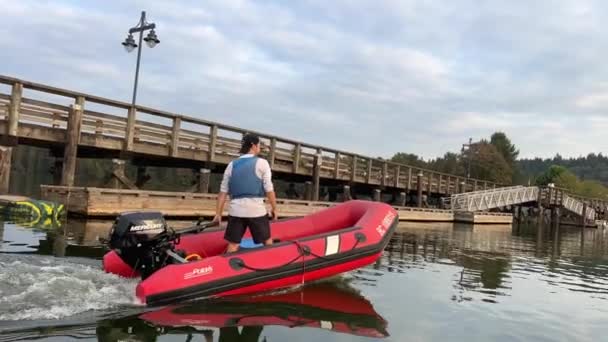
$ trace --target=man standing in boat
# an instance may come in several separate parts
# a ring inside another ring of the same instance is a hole
[[[264,199],[267,197],[272,209],[272,219],[277,220],[276,197],[272,182],[270,164],[265,160],[257,156],[261,150],[259,137],[253,134],[246,134],[243,138],[240,152],[242,156],[229,163],[225,170],[220,187],[220,192],[218,196],[216,212],[214,222],[221,223],[222,215],[227,197],[230,196],[228,222],[224,237],[228,242],[227,253],[238,251],[242,237],[248,227],[256,244],[263,243],[267,245],[273,244],[270,232],[270,224]]]

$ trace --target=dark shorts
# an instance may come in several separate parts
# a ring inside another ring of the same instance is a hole
[[[270,221],[268,216],[264,214],[264,216],[252,218],[245,218],[228,216],[228,222],[224,237],[228,241],[234,243],[240,243],[242,238],[248,227],[256,244],[262,243],[270,238]]]

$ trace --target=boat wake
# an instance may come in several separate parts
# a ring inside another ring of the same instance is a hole
[[[121,278],[115,275],[105,273],[98,265],[92,264],[90,260],[78,260],[51,258],[29,255],[15,255],[1,254],[0,259],[0,321],[35,320],[51,320],[60,319],[88,312],[110,310],[125,306],[133,306],[138,305],[134,294],[137,280]]]

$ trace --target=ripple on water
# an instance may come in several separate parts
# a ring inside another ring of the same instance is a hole
[[[136,305],[137,301],[134,295],[137,281],[122,278],[103,272],[99,267],[78,263],[68,259],[47,258],[27,255],[0,255],[0,321],[21,320],[56,319],[67,317],[93,310],[105,310],[125,305]]]

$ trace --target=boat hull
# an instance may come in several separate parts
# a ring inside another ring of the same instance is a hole
[[[157,305],[203,297],[237,295],[285,288],[347,272],[373,263],[378,259],[389,240],[398,222],[397,212],[390,206],[382,203],[363,201],[350,201],[305,217],[272,223],[272,237],[280,241],[270,246],[241,250],[235,253],[225,254],[221,252],[227,247],[223,237],[224,229],[219,228],[194,235],[184,236],[176,247],[186,252],[200,254],[204,259],[183,264],[171,264],[159,270],[138,284],[136,291],[137,296],[144,304]],[[125,276],[138,276],[114,251],[104,256],[104,267],[106,271]]]

